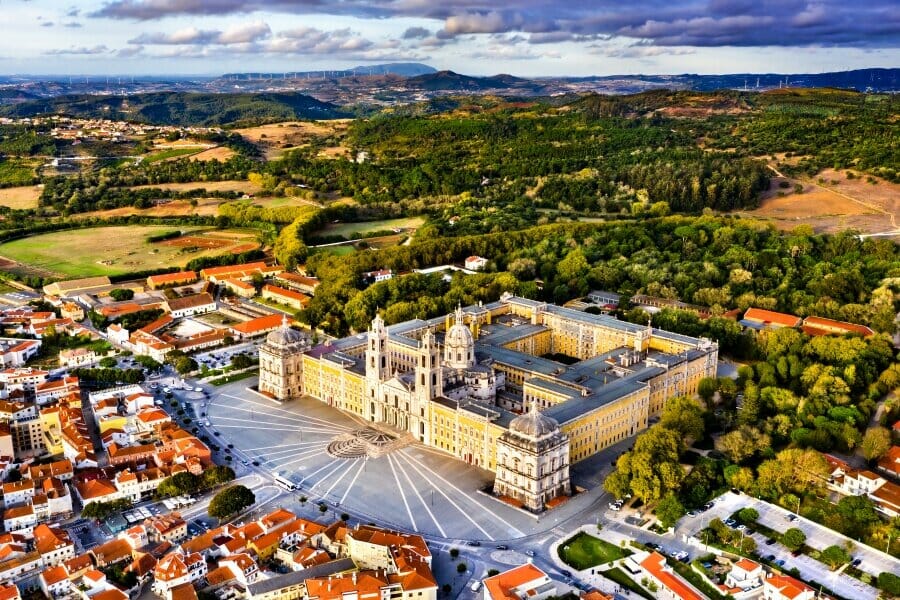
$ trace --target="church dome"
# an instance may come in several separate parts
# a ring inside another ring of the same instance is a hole
[[[474,348],[474,337],[471,331],[465,324],[462,308],[458,307],[455,314],[455,322],[447,331],[444,340],[444,346],[445,362],[447,366],[457,369],[466,369],[475,365]]]
[[[291,328],[288,324],[287,317],[283,317],[282,326],[268,334],[266,340],[267,344],[279,347],[285,347],[290,346],[304,342],[305,338],[302,333]]]
[[[510,431],[521,434],[530,438],[536,439],[556,433],[559,430],[557,421],[543,414],[533,405],[530,411],[513,419],[510,423],[509,427]]]
[[[445,345],[446,345],[452,348],[461,348],[466,349],[473,345],[474,345],[474,339],[470,330],[467,326],[461,323],[455,323],[448,331],[445,338]]]

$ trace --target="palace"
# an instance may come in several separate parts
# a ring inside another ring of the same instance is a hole
[[[455,315],[428,320],[413,320],[389,326],[377,315],[369,332],[312,347],[306,335],[287,327],[272,332],[260,350],[259,391],[282,401],[305,394],[364,419],[410,435],[420,442],[495,473],[494,494],[534,512],[542,511],[552,499],[572,493],[568,466],[647,428],[650,421],[660,415],[667,398],[696,393],[700,379],[715,376],[719,348],[714,342],[505,294],[498,302],[458,308]]]

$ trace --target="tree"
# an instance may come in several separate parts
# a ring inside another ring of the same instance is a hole
[[[707,377],[702,379],[701,379],[698,385],[698,393],[707,405],[708,406],[718,388],[718,382],[716,378]]]
[[[756,522],[759,517],[759,512],[755,509],[750,507],[746,507],[738,511],[738,519],[741,523],[746,524],[751,524]]]
[[[703,438],[704,429],[703,410],[699,404],[691,398],[686,396],[679,396],[668,400],[663,409],[660,422],[661,426],[674,431],[687,440],[684,445],[690,445],[690,441],[698,441]]]
[[[99,367],[111,369],[117,367],[118,363],[117,359],[114,357],[103,357],[99,362]]]
[[[182,375],[195,371],[198,367],[197,362],[192,358],[188,356],[183,356],[176,359],[174,363],[174,366],[177,372]]]
[[[216,495],[211,501],[208,508],[208,514],[218,519],[222,519],[237,513],[250,506],[255,503],[256,499],[254,493],[248,488],[242,485],[235,485],[227,488]]]
[[[790,550],[795,551],[802,547],[806,540],[806,536],[804,532],[797,528],[788,528],[783,534],[781,538],[781,543]]]
[[[845,496],[839,500],[836,509],[836,523],[839,530],[849,537],[859,538],[866,534],[872,526],[880,521],[873,502],[865,496]]]
[[[837,545],[833,545],[823,549],[820,555],[820,560],[829,566],[833,570],[837,568],[837,567],[850,561],[850,557],[847,551],[843,548]]]
[[[889,572],[881,572],[877,579],[877,587],[881,590],[888,593],[892,597],[896,597],[900,596],[900,576]]]
[[[451,558],[455,560],[459,555],[459,550],[456,548],[451,548],[449,551]]]
[[[655,512],[662,526],[667,529],[674,526],[677,522],[685,513],[684,507],[674,494],[670,493],[660,500],[656,508]]]
[[[182,495],[185,494],[193,494],[200,490],[202,486],[202,478],[185,471],[176,474],[163,480],[157,487],[157,495],[162,498]]]
[[[209,489],[215,486],[235,480],[235,474],[234,470],[227,466],[217,465],[203,471],[202,477],[202,485],[204,489]]]
[[[132,289],[122,288],[117,288],[110,291],[108,295],[117,301],[125,301],[133,299],[134,295],[134,291]]]
[[[751,469],[746,467],[740,467],[736,465],[729,465],[725,470],[724,474],[727,482],[733,487],[746,492],[750,490],[755,483],[755,478]]]
[[[128,499],[120,499],[109,502],[90,502],[82,509],[82,516],[86,518],[101,520],[105,519],[114,513],[123,511],[131,507],[133,503]]]
[[[732,431],[718,438],[715,444],[716,448],[725,454],[732,462],[740,463],[771,445],[771,441],[768,435],[762,433],[754,427],[744,425],[737,429]]]
[[[860,445],[860,448],[866,460],[871,461],[877,460],[886,454],[891,446],[891,436],[889,430],[883,427],[871,427],[866,430]]]
[[[242,369],[247,368],[253,365],[254,361],[249,355],[242,353],[232,356],[231,361],[231,365],[236,369]]]
[[[461,574],[466,572],[467,570],[467,565],[465,562],[461,562],[457,564],[457,569],[456,567],[457,572]]]

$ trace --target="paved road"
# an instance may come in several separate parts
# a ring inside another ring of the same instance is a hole
[[[792,522],[787,519],[791,512],[772,504],[741,494],[726,493],[718,499],[711,509],[694,517],[685,517],[678,524],[676,534],[691,536],[704,528],[712,519],[719,518],[723,521],[736,511],[745,507],[752,507],[760,513],[759,522],[769,528],[782,532],[792,527],[800,528],[807,536],[807,545],[820,550],[832,545],[844,546],[848,541],[853,544],[852,556],[863,560],[859,568],[875,576],[882,572],[900,572],[900,562],[818,524],[801,517]],[[852,578],[832,571],[822,563],[804,555],[793,557],[788,549],[777,543],[770,545],[765,544],[766,537],[757,533],[751,537],[756,541],[760,555],[774,554],[776,560],[785,560],[785,570],[796,567],[804,578],[810,581],[817,581],[830,588],[836,593],[847,598],[876,598],[879,591]]]

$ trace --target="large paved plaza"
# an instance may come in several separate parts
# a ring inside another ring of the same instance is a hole
[[[279,405],[247,390],[256,380],[249,379],[224,386],[213,392],[208,411],[209,429],[218,432],[221,442],[234,444],[237,457],[259,462],[260,467],[272,475],[281,475],[299,486],[298,496],[302,494],[312,503],[326,502],[334,512],[345,511],[359,517],[440,538],[491,541],[510,540],[547,531],[596,504],[602,491],[597,485],[610,462],[623,448],[614,448],[575,468],[575,483],[592,489],[538,519],[480,493],[493,479],[493,473],[471,466],[418,443],[404,445],[391,438],[390,433],[371,429],[369,424],[309,397]]]

